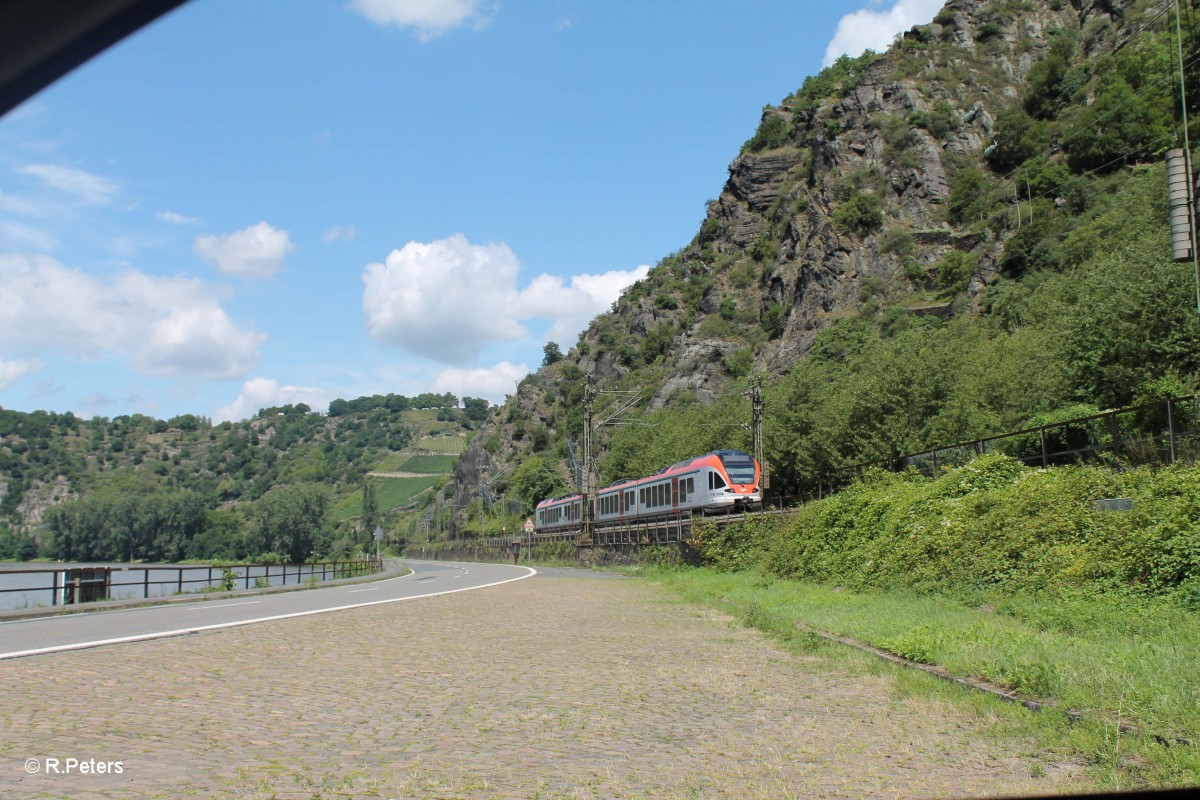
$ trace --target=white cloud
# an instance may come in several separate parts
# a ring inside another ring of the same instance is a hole
[[[474,357],[490,342],[520,338],[527,332],[510,314],[520,264],[507,245],[473,245],[460,233],[451,237],[426,244],[411,242],[389,254],[385,262],[368,264],[362,276],[365,285],[363,305],[368,331],[375,340],[399,345],[410,352],[453,364],[462,364]]]
[[[274,228],[262,220],[257,224],[227,235],[200,235],[194,240],[193,249],[197,254],[214,265],[223,273],[245,278],[264,278],[272,276],[281,269],[284,256],[294,249],[287,230]]]
[[[490,343],[521,338],[529,333],[521,321],[538,319],[554,321],[548,337],[569,345],[596,315],[608,309],[624,288],[647,275],[649,267],[643,265],[632,270],[571,276],[568,286],[561,277],[544,274],[535,277],[523,291],[516,288],[520,264],[506,244],[473,245],[461,234],[426,244],[411,242],[389,254],[385,262],[369,264],[362,275],[365,286],[363,304],[369,334],[378,341],[397,345],[412,353],[453,365],[462,365],[474,358]]]
[[[36,251],[49,251],[57,249],[60,241],[50,233],[40,228],[0,219],[0,248],[29,249]]]
[[[322,241],[325,243],[333,243],[339,241],[353,241],[357,236],[357,229],[352,225],[334,225],[322,234]]]
[[[218,409],[211,415],[214,423],[242,420],[251,417],[261,409],[283,405],[304,403],[314,410],[324,412],[335,395],[320,389],[279,384],[277,380],[262,378],[253,378],[244,383],[237,398],[231,403]]]
[[[444,370],[435,378],[431,390],[435,393],[451,392],[459,397],[484,397],[494,404],[501,404],[507,395],[514,394],[517,384],[530,372],[526,364],[515,365],[507,361],[503,361],[490,368],[464,369],[450,367]]]
[[[88,359],[115,354],[127,357],[132,368],[153,375],[231,378],[247,374],[258,360],[257,350],[267,335],[236,326],[221,307],[213,289],[194,279],[160,277],[129,270],[107,281],[66,266],[47,256],[0,255],[0,339],[8,350],[35,354],[57,349],[74,358]]]
[[[828,67],[841,55],[859,56],[866,48],[882,52],[890,45],[895,35],[915,25],[929,23],[944,4],[944,0],[895,0],[889,8],[879,9],[864,9],[845,15],[840,20],[833,38],[826,49],[823,65]]]
[[[480,0],[351,0],[350,8],[380,26],[395,25],[401,28],[413,28],[423,43],[454,28],[467,24],[477,28],[485,26],[492,17],[493,9]]]
[[[90,205],[105,205],[111,202],[119,192],[119,186],[110,180],[85,171],[53,164],[29,164],[18,170],[22,174],[31,175],[40,179],[49,186],[74,196],[79,200]]]
[[[543,274],[534,279],[528,287],[520,293],[516,303],[516,313],[523,319],[539,318],[556,320],[546,335],[547,339],[562,344],[564,351],[572,346],[578,336],[598,314],[608,310],[624,289],[647,276],[650,268],[647,264],[628,271],[614,270],[595,275],[583,274],[570,277],[570,286],[565,286],[561,277]]]
[[[40,370],[43,365],[39,362],[34,360],[26,361],[6,361],[0,358],[0,391],[4,391],[21,378],[26,375]]]
[[[34,216],[39,215],[41,210],[37,205],[22,198],[11,195],[0,191],[0,211],[29,216]]]
[[[258,360],[258,347],[265,339],[266,335],[239,330],[222,308],[214,304],[184,309],[172,309],[169,315],[154,322],[145,345],[131,362],[133,368],[151,375],[170,375],[182,372],[207,378],[236,378],[251,372]]]
[[[167,211],[157,212],[156,216],[159,220],[176,225],[194,225],[199,224],[200,220],[198,218],[186,216],[173,211]]]

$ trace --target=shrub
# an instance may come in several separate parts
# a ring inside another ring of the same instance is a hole
[[[754,359],[752,351],[748,348],[743,348],[732,353],[725,357],[724,364],[726,368],[734,378],[740,378],[750,373],[754,363]]]
[[[764,331],[767,335],[769,339],[775,339],[783,334],[785,326],[786,310],[782,304],[777,302],[772,302],[763,312],[761,324]]]
[[[956,250],[950,252],[940,260],[935,267],[937,274],[937,286],[942,289],[955,292],[965,289],[974,275],[977,267],[977,256]]]
[[[858,193],[853,196],[833,214],[833,225],[840,231],[844,233],[857,233],[864,236],[880,228],[883,223],[882,205],[880,200],[876,195],[867,193]]]
[[[743,145],[742,152],[755,153],[784,146],[790,141],[789,123],[777,113],[767,110],[754,136]]]
[[[757,262],[762,262],[774,255],[774,244],[769,234],[764,233],[758,236],[751,247],[749,253],[752,259]]]
[[[903,258],[911,257],[915,250],[914,238],[906,229],[899,227],[893,227],[888,229],[881,243],[880,248],[883,253],[893,253]]]

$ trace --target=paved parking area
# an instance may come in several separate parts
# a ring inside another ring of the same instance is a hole
[[[1045,770],[1027,743],[1000,743],[949,705],[897,696],[889,676],[851,675],[822,657],[797,656],[705,609],[683,604],[644,582],[551,576],[485,590],[183,637],[0,662],[0,797],[139,798],[218,797],[291,800],[335,798],[725,798],[993,796],[1052,792],[1062,788],[1058,770]],[[121,762],[121,774],[46,774],[47,758]],[[25,771],[28,758],[40,759],[37,775]]]

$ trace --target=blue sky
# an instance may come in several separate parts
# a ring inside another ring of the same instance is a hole
[[[768,0],[195,0],[105,53],[0,120],[0,407],[105,416],[201,414],[219,420],[245,418],[264,406],[303,401],[321,411],[333,397],[436,391],[501,400],[538,364],[547,339],[568,349],[588,322],[657,261],[691,240],[741,144],[753,134],[763,105],[778,102],[839,53],[883,48],[896,32],[933,18],[941,0],[819,2]]]

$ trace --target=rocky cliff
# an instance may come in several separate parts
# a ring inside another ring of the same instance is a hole
[[[538,452],[557,460],[565,480],[565,440],[580,437],[582,384],[586,375],[597,388],[642,388],[645,406],[658,407],[685,398],[708,402],[747,375],[783,376],[810,351],[818,333],[840,316],[878,309],[879,315],[947,315],[976,313],[980,297],[998,273],[1004,245],[1021,224],[1021,198],[998,166],[984,157],[998,146],[996,117],[1026,98],[1030,72],[1054,50],[1078,73],[1078,91],[1087,94],[1088,61],[1120,48],[1150,22],[1158,10],[1136,0],[950,0],[932,23],[905,32],[885,54],[841,59],[778,104],[765,107],[757,130],[730,164],[728,179],[691,242],[663,260],[581,335],[564,359],[529,376],[462,458],[458,476],[460,507],[477,494],[480,473],[496,475]],[[996,193],[986,206],[970,203],[976,189]]]

